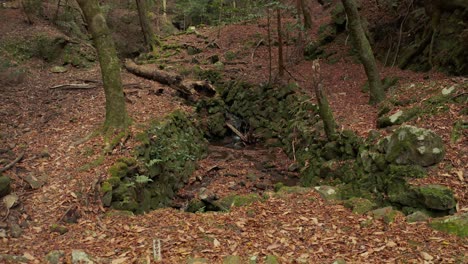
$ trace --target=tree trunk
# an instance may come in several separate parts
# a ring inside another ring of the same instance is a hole
[[[164,23],[167,23],[167,0],[163,0],[162,2],[163,16],[162,18]]]
[[[284,75],[284,68],[283,49],[282,31],[281,18],[281,12],[279,6],[277,9],[277,21],[278,41],[278,68],[279,72],[278,73],[279,77],[283,77]]]
[[[303,14],[303,20],[304,28],[306,29],[310,29],[312,26],[312,20],[311,15],[309,11],[308,7],[305,3],[305,0],[299,0],[300,8]]]
[[[268,41],[268,46],[269,64],[269,84],[271,84],[272,78],[272,56],[271,37],[271,19],[270,10],[268,7],[267,12],[267,25],[268,35],[267,33]]]
[[[148,14],[147,0],[136,0],[136,4],[137,6],[139,19],[146,46],[149,50],[150,51],[155,51],[156,46],[159,44],[156,36],[154,33]]]
[[[319,114],[324,124],[325,133],[329,141],[333,141],[337,139],[336,127],[337,127],[334,117],[327,98],[323,90],[322,78],[320,71],[320,65],[318,60],[314,60],[312,67],[312,82],[316,96],[319,110]]]
[[[108,27],[104,16],[101,11],[97,0],[76,0],[82,10],[88,25],[88,29],[92,36],[94,44],[96,48],[100,65],[103,84],[105,92],[106,102],[106,116],[104,124],[104,129],[106,132],[110,129],[121,128],[125,129],[129,125],[130,121],[126,109],[122,83],[120,73],[120,66],[115,47]]]
[[[376,64],[372,49],[363,29],[361,23],[359,14],[357,8],[357,6],[354,0],[342,0],[348,19],[350,33],[354,42],[355,47],[358,51],[361,61],[365,69],[368,78],[370,90],[370,104],[376,104],[380,102],[385,99],[385,93],[383,88],[378,70]]]

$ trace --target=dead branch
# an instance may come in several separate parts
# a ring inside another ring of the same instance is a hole
[[[182,76],[176,73],[169,72],[157,69],[154,65],[138,65],[130,60],[126,60],[125,67],[129,72],[141,77],[155,81],[168,86],[178,91],[183,98],[195,101],[201,96],[211,97],[215,95],[216,91],[212,85],[207,81],[202,81],[184,80]]]
[[[226,126],[230,129],[244,142],[248,142],[248,140],[246,136],[244,135],[231,124],[227,122],[226,121]]]
[[[72,83],[70,84],[62,84],[51,87],[48,89],[66,90],[85,89],[92,89],[97,87],[97,85],[90,84],[84,83]]]
[[[251,57],[251,61],[253,64],[254,60],[255,53],[258,48],[261,44],[264,44],[264,40],[262,39],[259,41],[258,42],[253,51]]]
[[[26,152],[22,152],[17,158],[8,164],[3,168],[0,168],[0,173],[4,172],[10,169],[18,162],[24,157],[25,153]]]

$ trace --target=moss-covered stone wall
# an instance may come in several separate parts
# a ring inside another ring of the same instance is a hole
[[[153,124],[145,133],[140,136],[142,143],[136,150],[136,158],[119,159],[109,170],[110,177],[101,185],[104,206],[110,206],[116,209],[132,211],[139,213],[166,206],[173,197],[176,191],[186,184],[189,176],[195,171],[196,161],[206,153],[207,143],[201,130],[192,122],[187,113],[176,111],[157,123]]]

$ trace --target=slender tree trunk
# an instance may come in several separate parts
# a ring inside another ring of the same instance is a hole
[[[284,68],[283,49],[282,29],[281,20],[281,12],[279,6],[277,9],[277,21],[278,41],[278,68],[279,72],[278,73],[279,77],[283,77],[284,75]]]
[[[272,56],[271,37],[271,19],[270,10],[268,7],[267,12],[267,25],[268,35],[267,33],[268,41],[268,46],[269,64],[269,84],[271,84],[272,78]]]
[[[314,59],[312,67],[312,82],[316,96],[319,110],[319,114],[324,124],[324,129],[327,137],[330,142],[337,139],[336,127],[337,127],[334,117],[327,98],[324,92],[323,87],[319,61]]]
[[[120,128],[125,129],[129,124],[130,120],[127,114],[123,89],[120,73],[120,66],[113,40],[112,38],[104,16],[101,11],[97,0],[76,0],[82,10],[90,32],[92,36],[94,44],[96,48],[100,65],[103,84],[105,92],[106,102],[106,116],[104,124],[104,129],[107,133],[110,129]]]
[[[310,29],[312,26],[312,20],[311,15],[309,11],[308,7],[305,3],[305,0],[299,0],[300,8],[303,14],[303,20],[304,28],[306,29]]]
[[[163,22],[166,23],[167,23],[167,0],[162,0],[163,17]]]
[[[376,64],[375,58],[370,44],[368,40],[362,27],[359,14],[357,8],[357,6],[354,0],[342,0],[348,19],[350,33],[365,69],[368,78],[370,90],[370,104],[376,104],[380,102],[385,99],[385,93],[383,88],[378,70]]]
[[[136,4],[137,6],[140,23],[142,30],[142,31],[147,48],[151,51],[155,51],[156,50],[156,46],[159,45],[158,40],[154,32],[148,16],[148,9],[146,0],[136,0]]]

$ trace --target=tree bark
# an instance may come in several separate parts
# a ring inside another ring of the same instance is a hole
[[[305,3],[305,0],[299,0],[300,8],[302,12],[303,16],[303,24],[305,29],[310,29],[312,26],[312,20],[311,15],[309,11],[308,7]]]
[[[278,73],[279,77],[283,77],[284,75],[284,68],[283,49],[282,31],[281,18],[281,12],[279,6],[277,9],[277,21],[278,41]]]
[[[350,33],[354,42],[355,47],[358,51],[361,61],[365,69],[366,74],[368,78],[370,90],[370,104],[376,104],[380,102],[385,99],[385,93],[381,82],[380,75],[378,71],[375,59],[371,46],[368,40],[362,27],[359,14],[357,8],[357,6],[354,0],[342,0],[348,19]]]
[[[76,0],[82,10],[88,25],[88,29],[92,36],[94,44],[96,48],[100,65],[103,84],[105,92],[106,102],[106,116],[104,124],[104,129],[106,132],[110,129],[120,128],[124,129],[129,125],[130,121],[126,111],[125,100],[120,72],[120,66],[113,40],[112,38],[104,16],[101,11],[97,0]]]
[[[158,40],[155,34],[152,26],[149,19],[148,14],[147,0],[136,0],[136,4],[137,6],[139,19],[146,46],[149,50],[150,51],[155,51],[156,46],[159,45]]]
[[[337,139],[336,127],[337,127],[334,117],[327,98],[323,90],[322,78],[320,71],[320,65],[318,60],[314,60],[312,67],[312,83],[316,96],[319,110],[319,114],[324,124],[325,133],[329,141],[333,141]]]

